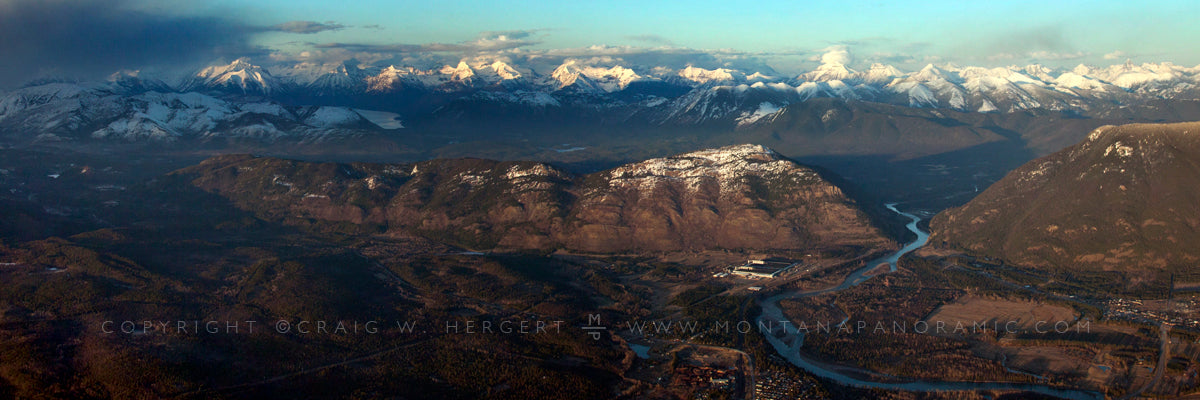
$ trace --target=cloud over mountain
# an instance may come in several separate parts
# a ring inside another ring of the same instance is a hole
[[[848,64],[853,61],[847,45],[835,45],[825,49],[825,53],[820,56],[820,62],[823,64]]]
[[[87,78],[109,74],[118,69],[135,69],[153,65],[174,65],[207,62],[215,59],[266,53],[248,40],[257,29],[235,20],[218,16],[190,16],[159,14],[138,9],[131,0],[30,1],[9,0],[0,2],[0,73],[0,86],[15,85],[35,77],[48,75]]]
[[[476,39],[454,43],[438,43],[416,44],[401,43],[385,44],[361,43],[322,43],[313,45],[319,49],[341,49],[360,52],[389,53],[413,53],[436,52],[471,53],[508,50],[540,44],[540,41],[530,39],[540,30],[514,30],[512,31],[490,31],[480,33]]]
[[[298,65],[320,73],[353,58],[367,66],[410,65],[428,68],[482,55],[507,57],[530,64],[556,64],[567,58],[618,57],[630,63],[649,66],[693,66],[707,68],[733,68],[795,76],[821,65],[845,67],[848,71],[862,71],[877,62],[908,69],[949,62],[994,67],[1040,63],[1056,69],[1129,57],[1119,50],[1120,44],[1100,47],[1081,38],[1078,27],[1062,22],[1001,25],[980,34],[945,35],[945,40],[873,32],[869,37],[833,31],[808,36],[779,33],[770,38],[726,27],[706,27],[706,33],[721,40],[651,25],[614,25],[609,27],[531,20],[534,26],[563,26],[567,28],[488,30],[472,35],[476,23],[455,23],[461,17],[486,11],[474,10],[399,16],[348,7],[288,15],[291,20],[273,19],[272,4],[190,2],[183,0],[0,0],[0,88],[12,87],[36,78],[57,77],[85,80],[106,76],[118,70],[189,72],[209,64],[247,57],[269,69],[294,69]],[[427,27],[412,20],[424,18],[438,30],[420,34]],[[1187,61],[1158,59],[1192,66]],[[684,24],[689,30],[703,24]]]

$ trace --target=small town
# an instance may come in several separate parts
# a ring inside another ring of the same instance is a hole
[[[784,373],[776,371],[758,376],[754,383],[754,391],[756,399],[772,400],[787,400],[817,398],[821,398],[814,389],[814,384],[811,382],[800,381]]]
[[[713,389],[725,391],[730,391],[735,387],[737,378],[740,374],[737,369],[708,366],[685,365],[676,368],[674,372],[674,376],[678,384],[685,385],[697,389]]]
[[[1200,300],[1194,297],[1189,298],[1168,300],[1159,299],[1155,300],[1129,299],[1120,298],[1107,301],[1106,306],[1105,317],[1112,319],[1124,319],[1146,323],[1166,323],[1179,327],[1200,330],[1200,316],[1197,312],[1200,308]]]

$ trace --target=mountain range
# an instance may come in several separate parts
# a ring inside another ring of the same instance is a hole
[[[234,200],[236,205],[265,219],[294,223],[321,221],[365,226],[395,235],[418,235],[470,248],[548,251],[557,249],[593,253],[657,252],[716,250],[788,250],[841,248],[859,250],[892,247],[892,243],[853,199],[815,170],[786,159],[769,148],[754,145],[738,145],[643,161],[592,174],[576,175],[543,163],[470,159],[441,159],[408,164],[318,163],[238,155],[219,156],[172,174],[173,179]]]
[[[409,66],[365,67],[349,62],[321,70],[286,68],[277,75],[242,58],[229,64],[206,67],[174,84],[128,71],[117,72],[105,82],[74,83],[43,80],[1,95],[0,126],[10,132],[25,132],[48,139],[77,136],[168,141],[184,136],[303,137],[307,140],[338,134],[341,128],[391,128],[402,124],[436,130],[471,122],[493,126],[496,114],[527,120],[541,119],[622,127],[704,127],[731,130],[777,129],[776,121],[785,118],[790,106],[826,97],[852,103],[886,104],[929,111],[927,119],[943,118],[945,112],[999,114],[1027,112],[1085,116],[1099,119],[1130,118],[1130,108],[1160,109],[1162,99],[1189,105],[1200,98],[1200,67],[1181,67],[1170,63],[1122,64],[1099,68],[1081,65],[1070,70],[1055,70],[1038,65],[991,68],[928,65],[917,71],[905,72],[893,66],[877,64],[860,71],[838,63],[825,63],[812,71],[795,76],[727,68],[706,69],[690,65],[680,68],[623,65],[618,62],[568,59],[550,71],[539,71],[500,60],[468,60],[427,70]],[[388,119],[368,118],[347,108],[388,112]],[[1183,117],[1176,104],[1155,117]],[[837,117],[831,114],[820,117],[825,124]],[[297,110],[302,106],[340,107]]]
[[[602,160],[603,168],[634,160],[748,142],[760,143],[797,157],[835,155],[917,158],[998,143],[1017,150],[1005,156],[1021,162],[1079,141],[1080,134],[1103,124],[1200,120],[1200,69],[1169,64],[1122,64],[1101,68],[1080,66],[1068,71],[1038,66],[990,68],[929,65],[911,73],[881,63],[859,71],[833,61],[796,76],[741,69],[626,65],[615,59],[567,60],[551,68],[522,66],[503,60],[472,59],[428,69],[409,66],[365,67],[351,61],[328,68],[279,68],[279,74],[240,58],[232,63],[208,66],[177,80],[158,79],[135,71],[119,71],[102,82],[38,81],[0,95],[0,146],[70,146],[78,150],[132,145],[184,150],[268,152],[278,154],[370,154],[380,159],[418,159],[475,156],[503,159]]]
[[[760,95],[773,98],[763,111],[818,97],[831,97],[930,108],[940,108],[977,112],[1010,112],[1035,109],[1089,112],[1102,107],[1103,103],[1128,103],[1158,98],[1195,99],[1200,93],[1200,67],[1182,67],[1170,63],[1118,64],[1100,68],[1081,65],[1066,71],[1036,65],[989,68],[929,64],[917,71],[905,72],[896,67],[877,63],[860,72],[835,61],[822,64],[812,71],[789,77],[772,71],[747,71],[728,68],[706,69],[690,65],[683,67],[625,65],[615,60],[588,60],[568,59],[550,71],[539,71],[500,60],[476,59],[424,70],[413,66],[362,67],[350,62],[317,73],[292,71],[278,77],[242,59],[228,65],[205,68],[178,86],[181,91],[217,90],[268,95],[283,93],[318,96],[383,94],[410,91],[471,95],[476,91],[535,92],[551,94],[560,103],[534,102],[539,105],[561,105],[563,101],[610,105],[620,100],[660,98],[670,100],[675,94],[726,89],[744,96]],[[673,109],[688,108],[687,102],[649,102],[643,106]],[[707,118],[722,118],[728,116],[716,111],[703,114]],[[756,113],[758,106],[747,115],[735,115],[744,120]]]

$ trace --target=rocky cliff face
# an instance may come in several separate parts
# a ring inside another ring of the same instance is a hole
[[[878,231],[870,226],[862,212],[835,186],[821,178],[815,171],[782,158],[772,150],[759,146],[742,145],[702,151],[626,165],[588,177],[571,212],[571,222],[565,238],[572,248],[601,252],[628,249],[655,250],[676,250],[706,248],[728,248],[787,249],[834,243],[862,245],[883,245]]]
[[[1042,265],[1095,270],[1181,270],[1193,267],[1200,258],[1200,123],[1140,124],[1101,127],[1092,132],[1083,142],[1018,168],[966,205],[945,211],[932,220],[933,233],[931,244],[963,249],[1033,266]]]
[[[437,160],[410,164],[324,164],[245,156],[220,156],[174,174],[207,191],[218,193],[265,218],[327,221],[374,225],[393,233],[416,234],[469,247],[550,250],[558,248],[595,253],[692,251],[712,249],[791,250],[834,246],[885,247],[892,245],[848,196],[813,170],[793,162],[762,146],[740,145],[645,161],[579,177],[545,164],[530,162],[504,162],[474,159]]]

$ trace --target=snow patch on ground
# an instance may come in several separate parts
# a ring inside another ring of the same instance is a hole
[[[982,104],[978,110],[979,113],[983,113],[994,112],[998,110],[992,102],[986,99],[984,99]]]
[[[668,182],[683,182],[689,191],[697,191],[704,184],[714,184],[719,186],[721,194],[734,193],[744,187],[743,177],[749,175],[772,177],[791,176],[796,179],[815,177],[815,173],[781,157],[771,149],[763,146],[746,144],[699,151],[665,158],[652,159],[642,162],[619,167],[609,172],[609,184],[613,187],[635,187],[643,191],[648,191]]]
[[[1088,141],[1094,141],[1103,135],[1107,129],[1114,127],[1110,125],[1106,125],[1097,128],[1087,136]]]
[[[381,111],[358,109],[352,109],[357,113],[372,123],[384,129],[399,129],[404,128],[399,114],[389,112]]]
[[[555,97],[548,93],[519,90],[510,93],[506,92],[479,92],[472,96],[477,99],[492,101],[500,101],[517,104],[521,104],[539,107],[558,107],[562,105]]]
[[[325,128],[342,127],[354,125],[362,121],[363,117],[351,109],[343,107],[320,107],[303,121],[307,125],[320,128]]]
[[[740,126],[750,125],[764,118],[778,113],[782,108],[770,102],[764,102],[759,104],[759,107],[753,112],[747,112],[737,119],[737,125]]]
[[[238,107],[244,112],[259,114],[273,115],[288,118],[293,118],[290,113],[279,104],[266,102],[261,102],[257,103],[250,103],[242,104]]]
[[[1107,148],[1104,154],[1106,157],[1115,152],[1119,156],[1122,158],[1126,158],[1130,157],[1133,153],[1133,147],[1126,145],[1119,141],[1116,141]]]

